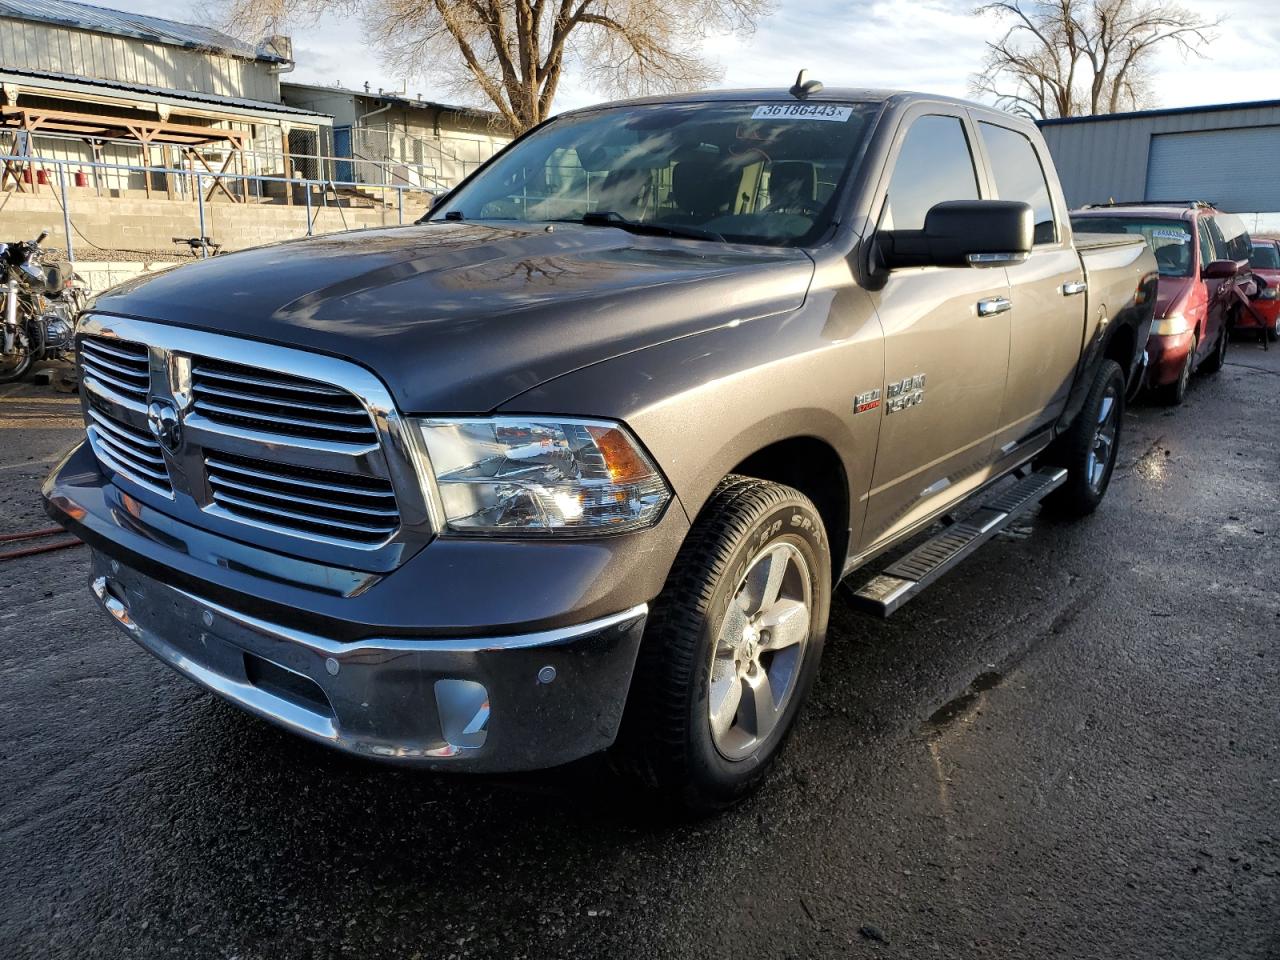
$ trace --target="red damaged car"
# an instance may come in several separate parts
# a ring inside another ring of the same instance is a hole
[[[1141,234],[1154,250],[1160,274],[1155,318],[1147,344],[1146,387],[1168,404],[1181,404],[1193,371],[1216,372],[1222,366],[1233,321],[1242,314],[1241,305],[1246,292],[1252,292],[1248,263],[1253,246],[1240,217],[1218,211],[1203,202],[1172,203],[1150,202],[1088,206],[1072,213],[1071,220],[1075,232]]]
[[[1251,269],[1255,277],[1262,281],[1256,298],[1252,300],[1253,311],[1242,311],[1237,315],[1235,329],[1243,331],[1258,331],[1263,328],[1268,339],[1273,342],[1280,340],[1280,241],[1267,238],[1256,238],[1252,240]]]

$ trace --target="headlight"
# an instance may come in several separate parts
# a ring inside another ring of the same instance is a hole
[[[1260,291],[1259,295],[1259,299],[1264,300],[1276,300],[1280,294],[1276,287],[1270,286]]]
[[[449,529],[464,533],[503,536],[586,536],[635,530],[655,523],[672,495],[667,483],[625,428],[614,422],[560,418],[497,417],[478,419],[435,419],[415,421],[425,443]]]
[[[1180,313],[1172,313],[1163,318],[1156,320],[1151,328],[1153,333],[1164,335],[1174,335],[1187,332],[1190,328],[1190,324],[1184,315]]]

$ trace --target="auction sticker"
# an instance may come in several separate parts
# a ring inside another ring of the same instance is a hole
[[[847,121],[852,113],[852,107],[821,103],[784,103],[765,104],[758,106],[752,115],[752,119],[795,120]]]

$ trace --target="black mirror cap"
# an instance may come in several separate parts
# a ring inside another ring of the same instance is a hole
[[[929,209],[922,230],[882,231],[880,235],[881,256],[890,269],[911,266],[1002,266],[1024,260],[1032,251],[1034,236],[1034,215],[1030,204],[1017,201],[985,200],[967,200],[942,202]]]

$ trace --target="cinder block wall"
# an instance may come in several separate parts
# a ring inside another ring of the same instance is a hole
[[[190,200],[102,198],[70,194],[71,217],[79,233],[72,232],[76,259],[97,260],[99,250],[177,251],[172,237],[196,237],[200,233],[197,205]],[[228,202],[205,203],[206,234],[227,252],[306,235],[306,207],[299,205],[235,204]],[[44,228],[50,231],[49,245],[61,247],[65,244],[62,212],[55,194],[47,189],[39,195],[0,193],[0,241],[30,238]],[[398,222],[396,208],[338,208],[313,205],[314,233],[394,225]],[[421,216],[426,206],[406,196],[405,223]]]

